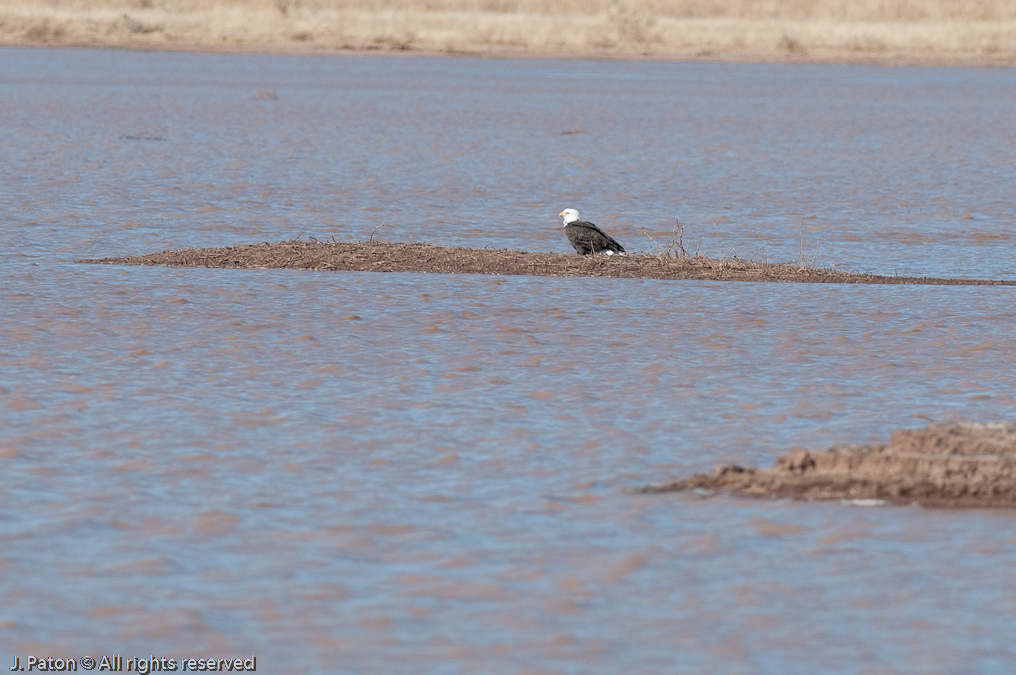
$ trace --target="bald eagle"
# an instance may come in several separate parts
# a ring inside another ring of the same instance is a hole
[[[592,223],[579,220],[579,214],[577,210],[568,208],[558,214],[563,220],[563,225],[565,233],[575,250],[581,255],[603,252],[609,255],[626,252],[623,246]]]

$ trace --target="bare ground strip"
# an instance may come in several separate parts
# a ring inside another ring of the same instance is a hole
[[[895,430],[886,444],[837,446],[821,452],[797,448],[778,458],[774,466],[768,469],[748,468],[735,465],[720,466],[711,474],[697,474],[689,478],[635,490],[641,493],[700,491],[757,497],[810,499],[873,500],[882,502],[939,507],[1016,507],[1016,421],[989,424],[947,423],[914,430]]]
[[[862,284],[987,285],[1016,285],[1016,280],[888,276],[840,271],[790,263],[755,262],[735,258],[715,259],[698,256],[664,255],[584,255],[530,252],[501,249],[479,249],[441,246],[424,243],[285,241],[217,248],[191,248],[144,255],[77,260],[81,263],[131,265],[263,269],[291,269],[458,274],[519,275],[559,277],[595,277],[735,281]]]

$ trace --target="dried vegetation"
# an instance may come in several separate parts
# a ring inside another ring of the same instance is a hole
[[[713,474],[699,474],[688,479],[641,489],[642,494],[679,491],[718,492],[758,497],[786,497],[802,499],[843,499],[877,504],[881,502],[951,507],[1016,507],[1016,421],[990,424],[956,423],[935,425],[922,429],[893,431],[887,444],[838,446],[822,451],[796,449],[778,459],[774,467],[767,469],[746,468],[734,465],[718,467]]]
[[[492,54],[593,55],[769,60],[1016,63],[1016,4],[1010,0],[669,0],[49,0],[0,0],[0,42],[7,44],[51,44],[209,50],[303,51],[368,50]]]
[[[194,248],[135,256],[80,260],[84,263],[261,269],[282,268],[315,270],[552,276],[557,277],[597,277],[822,283],[977,285],[1016,285],[1013,281],[886,276],[850,273],[813,267],[807,264],[744,261],[735,254],[716,259],[685,252],[675,230],[674,242],[654,255],[579,256],[574,254],[534,253],[520,251],[450,247],[421,243],[289,241],[204,249]]]

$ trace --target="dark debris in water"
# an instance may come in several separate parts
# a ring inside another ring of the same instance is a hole
[[[256,100],[269,100],[274,101],[280,98],[278,94],[270,89],[263,88],[256,91],[253,97]]]

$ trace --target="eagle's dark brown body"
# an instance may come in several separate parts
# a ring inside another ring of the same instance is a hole
[[[622,253],[626,251],[623,246],[592,223],[578,220],[567,223],[564,227],[565,233],[571,244],[580,255],[587,255],[602,252]]]

